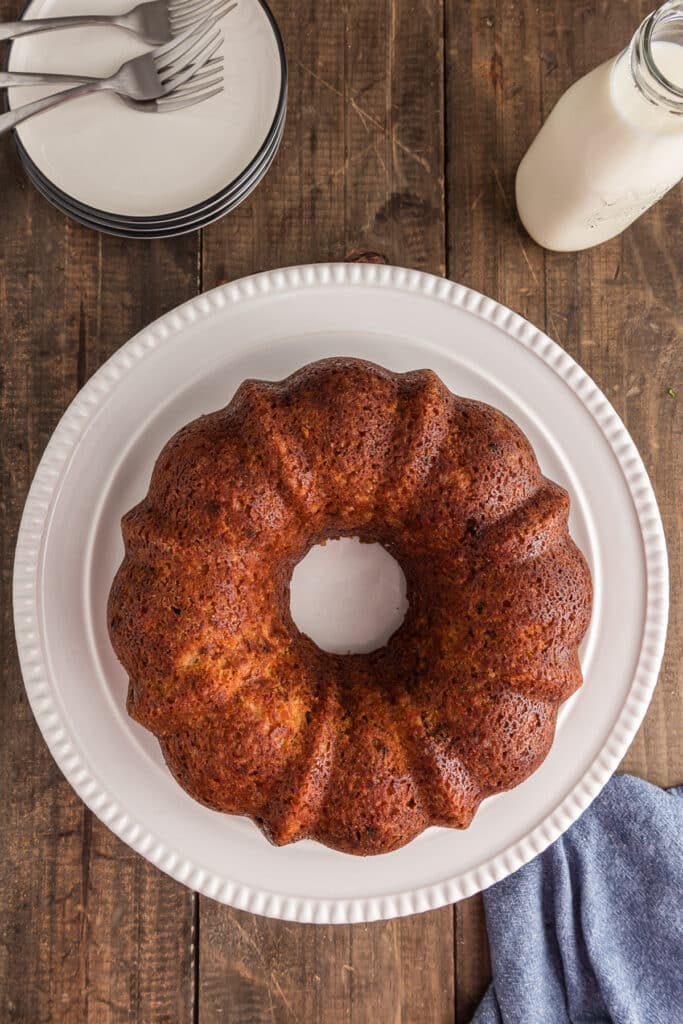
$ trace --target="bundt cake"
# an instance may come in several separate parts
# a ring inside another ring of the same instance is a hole
[[[577,649],[589,623],[592,587],[587,564],[567,532],[568,494],[542,476],[528,440],[508,417],[483,403],[454,396],[431,370],[398,374],[356,358],[332,358],[307,365],[281,382],[245,381],[227,407],[188,424],[168,442],[155,464],[148,495],[122,519],[126,555],[112,586],[107,613],[112,644],[129,677],[129,714],[157,736],[169,767],[185,791],[210,808],[251,817],[278,846],[306,837],[351,854],[373,854],[394,851],[430,825],[466,828],[483,798],[517,785],[541,764],[552,743],[558,706],[582,684]],[[369,654],[327,654],[296,628],[290,615],[289,584],[293,568],[313,545],[343,535],[381,544],[398,560],[407,579],[409,606],[406,618],[385,646]]]

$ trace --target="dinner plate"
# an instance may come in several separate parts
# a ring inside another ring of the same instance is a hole
[[[67,103],[20,125],[15,134],[21,159],[34,167],[56,193],[89,216],[115,221],[119,218],[146,229],[169,218],[202,215],[205,207],[219,204],[255,175],[282,123],[287,95],[287,71],[282,38],[265,0],[239,0],[238,6],[224,18],[225,91],[197,106],[162,115],[146,115],[130,109],[112,94],[102,93]],[[114,70],[124,61],[150,48],[134,36],[111,28],[90,27],[21,37],[12,44],[7,66],[13,71],[35,70],[102,75]],[[24,18],[92,12],[92,0],[33,0],[25,11]],[[23,88],[8,90],[11,108],[49,93],[51,89]]]
[[[133,239],[152,239],[176,236],[198,230],[215,221],[234,209],[244,201],[264,178],[276,155],[284,132],[284,116],[276,135],[272,140],[260,166],[256,168],[252,176],[241,184],[239,188],[233,190],[219,203],[209,204],[201,211],[190,217],[169,218],[146,227],[134,225],[124,219],[108,219],[89,215],[83,208],[70,202],[55,191],[39,172],[26,161],[24,165],[27,175],[39,192],[60,211],[85,226],[112,235]]]
[[[105,231],[112,228],[129,237],[158,237],[157,232],[171,230],[174,234],[195,229],[195,224],[200,226],[238,206],[262,179],[274,160],[283,136],[286,111],[284,108],[275,128],[275,133],[270,140],[258,164],[254,166],[250,175],[241,179],[237,186],[227,189],[220,199],[205,204],[191,215],[177,215],[146,222],[119,217],[112,217],[79,204],[55,188],[40,172],[28,158],[22,158],[27,175],[43,195],[64,212],[90,227]]]
[[[668,602],[668,571],[663,530],[654,494],[635,446],[609,402],[580,367],[549,338],[515,313],[467,288],[420,272],[374,265],[322,264],[264,273],[219,288],[178,307],[129,341],[101,367],[72,402],[53,434],[32,483],[20,527],[14,571],[14,607],[18,648],[28,697],[43,734],[63,773],[88,806],[122,839],[174,878],[217,900],[250,911],[289,920],[324,922],[366,921],[427,910],[469,896],[522,866],[561,834],[592,801],[620,761],[645,714],[656,680],[664,645]],[[120,516],[146,493],[153,461],[168,438],[190,419],[225,405],[246,377],[279,379],[311,360],[334,355],[362,356],[398,371],[430,366],[454,392],[488,402],[510,415],[530,438],[544,472],[569,490],[572,500],[570,531],[590,562],[594,585],[594,615],[581,652],[585,684],[560,710],[555,741],[543,765],[520,786],[485,801],[467,831],[432,828],[394,853],[361,859],[306,841],[275,849],[248,819],[216,813],[191,800],[168,773],[154,737],[127,717],[125,706],[127,680],[109,645],[105,612],[108,592],[122,553]]]

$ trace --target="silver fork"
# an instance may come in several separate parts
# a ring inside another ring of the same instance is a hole
[[[112,75],[99,79],[95,79],[71,89],[29,103],[0,115],[0,134],[10,130],[28,118],[57,106],[66,101],[101,91],[111,90],[146,112],[161,112],[180,109],[203,101],[223,90],[223,61],[216,56],[224,40],[214,18],[187,30],[178,38],[156,49],[126,62]]]
[[[23,72],[0,72],[0,89],[7,88],[39,86],[52,86],[56,87],[99,82],[99,78],[92,76],[84,76],[49,73],[44,74]],[[158,100],[144,101],[136,100],[118,93],[120,99],[132,108],[144,112],[159,112],[170,109],[170,97],[163,97]],[[214,58],[206,64],[207,74],[210,70],[214,74],[223,69],[223,58]],[[194,83],[199,76],[195,76]]]
[[[119,15],[82,15],[18,21],[0,24],[0,42],[21,36],[49,30],[97,25],[115,26],[136,34],[150,44],[156,45],[168,42],[192,25],[208,17],[217,18],[228,12],[230,0],[147,0],[126,13]]]

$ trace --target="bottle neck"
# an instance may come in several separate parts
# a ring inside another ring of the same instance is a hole
[[[635,86],[648,102],[665,111],[683,117],[683,0],[669,0],[644,20],[634,35],[628,51],[631,72]]]

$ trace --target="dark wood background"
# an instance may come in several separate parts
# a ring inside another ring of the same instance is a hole
[[[515,0],[272,0],[285,37],[291,76],[288,121],[283,145],[268,178],[240,209],[198,235],[151,243],[118,240],[86,231],[51,208],[25,181],[8,138],[0,142],[0,230],[2,606],[0,792],[0,1020],[9,1024],[251,1024],[255,1022],[467,1022],[490,976],[480,898],[421,916],[366,926],[318,927],[279,923],[237,912],[188,892],[122,844],[81,804],[52,761],[26,703],[14,646],[10,596],[13,550],[20,513],[36,463],[62,412],[89,375],[132,334],[178,303],[221,282],[280,265],[338,259],[367,248],[385,254],[390,262],[446,275],[500,300],[545,329],[585,367],[613,402],[636,440],[654,482],[668,535],[673,603],[667,656],[652,707],[622,767],[664,785],[683,780],[678,688],[682,649],[680,586],[683,404],[682,341],[683,254],[680,187],[614,242],[578,255],[546,254],[528,239],[514,217],[514,170],[546,113],[573,80],[623,47],[650,4],[647,0],[555,1]],[[5,18],[16,16],[20,0],[0,0]]]

